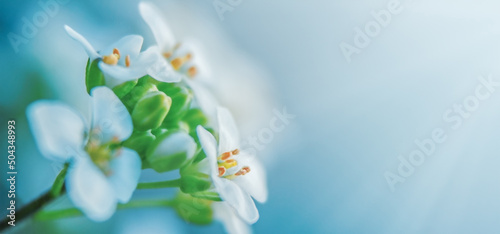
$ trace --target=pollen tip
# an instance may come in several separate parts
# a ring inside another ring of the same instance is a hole
[[[182,62],[180,58],[176,58],[171,61],[171,65],[173,66],[175,70],[177,70],[182,66]]]
[[[126,67],[129,67],[130,65],[130,57],[128,54],[125,58],[125,63]]]
[[[163,53],[163,56],[166,58],[170,58],[172,55],[172,53],[170,52],[167,52]]]
[[[218,167],[219,177],[220,177],[224,175],[226,171],[226,168],[225,168],[221,166]]]
[[[197,68],[195,66],[191,66],[188,70],[187,72],[189,76],[190,77],[194,77],[197,73]]]
[[[250,172],[250,170],[251,172],[250,167],[246,166],[242,168],[236,173],[234,174],[237,176],[244,175]]]
[[[112,54],[117,55],[118,59],[119,59],[121,55],[120,54],[119,50],[116,48],[114,48]]]
[[[220,157],[219,156],[220,160],[225,161],[230,157],[231,157],[231,152],[227,152],[223,153]]]

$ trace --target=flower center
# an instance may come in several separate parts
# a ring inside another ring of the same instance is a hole
[[[235,150],[222,153],[218,158],[218,175],[219,177],[223,177],[228,179],[232,179],[238,176],[241,176],[246,174],[250,172],[250,167],[246,166],[242,167],[238,169],[238,164],[237,160],[233,159],[232,156],[234,155],[238,155],[240,151],[238,150],[240,149],[235,149]]]
[[[111,65],[117,65],[119,60],[121,57],[120,51],[116,48],[114,48],[112,54],[103,56],[102,60],[103,60],[104,63]],[[130,66],[130,56],[128,55],[126,55],[125,60],[125,66],[128,67]]]
[[[102,142],[101,140],[102,136],[100,128],[95,128],[90,131],[89,140],[85,148],[90,157],[93,162],[104,174],[109,176],[111,174],[111,170],[109,164],[113,157],[117,154],[115,146],[119,142],[117,138],[114,138],[107,142]]]
[[[195,77],[198,71],[196,67],[196,66],[187,63],[192,60],[192,56],[193,57],[191,53],[187,53],[179,55],[178,51],[181,45],[182,44],[178,43],[170,50],[164,53],[163,54],[164,57],[170,62],[174,69],[178,71],[182,69],[188,76],[188,77],[193,78]]]

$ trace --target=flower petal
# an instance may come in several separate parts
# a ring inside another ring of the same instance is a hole
[[[249,194],[242,190],[237,184],[230,180],[216,176],[212,176],[212,180],[222,200],[228,203],[232,207],[233,207],[242,219],[247,223],[252,224],[256,222],[259,218],[259,214],[254,202]]]
[[[103,73],[104,73],[106,81],[106,86],[113,88],[114,87],[125,82],[137,79],[142,77],[147,74],[147,67],[136,66],[136,65],[128,67],[123,66],[119,65],[110,65],[105,63],[101,61],[97,64]]]
[[[179,153],[186,152],[187,158],[188,159],[192,158],[195,154],[197,145],[193,139],[190,135],[184,132],[176,132],[169,135],[158,145],[152,155],[173,155]]]
[[[66,180],[66,186],[69,197],[76,207],[80,209],[87,217],[95,221],[104,221],[111,217],[116,209],[117,200],[113,190],[105,175],[93,164],[88,155],[82,155],[82,157],[75,158],[74,162],[69,169]]]
[[[213,135],[201,126],[198,126],[196,130],[197,130],[197,134],[201,145],[207,157],[210,167],[211,175],[213,176],[217,176],[218,174],[217,163],[217,143]]]
[[[192,90],[193,90],[194,96],[198,105],[203,112],[206,113],[210,120],[213,120],[217,118],[217,109],[218,103],[216,99],[205,87],[201,85],[197,82],[190,81],[189,79],[185,79],[185,81]]]
[[[74,156],[74,152],[79,150],[84,146],[85,142],[84,136],[87,130],[83,118],[73,109],[67,105],[60,102],[54,101],[41,100],[30,104],[27,109],[27,117],[35,140],[42,155],[49,159],[61,161],[65,161]]]
[[[219,132],[219,152],[221,153],[225,152],[232,151],[239,148],[239,144],[240,142],[238,130],[235,122],[231,114],[228,109],[221,107],[217,108],[217,112]]]
[[[138,63],[140,66],[147,67],[147,74],[159,81],[171,83],[181,81],[182,77],[180,74],[175,71],[171,64],[167,62],[167,61],[161,54],[157,46],[151,46],[140,54],[139,57],[135,63]]]
[[[169,26],[167,24],[162,18],[160,12],[158,12],[157,7],[151,3],[141,2],[139,5],[139,10],[141,15],[144,20],[148,25],[153,33],[154,36],[159,47],[161,52],[166,52],[170,50],[174,45],[176,41],[174,35],[171,31]]]
[[[213,82],[213,76],[210,68],[212,67],[208,64],[208,60],[206,54],[208,54],[202,43],[198,40],[192,38],[188,38],[183,41],[179,48],[176,51],[174,55],[184,55],[189,53],[192,54],[192,58],[186,63],[184,67],[196,66],[197,74],[195,77],[195,80],[200,83],[207,85]]]
[[[111,175],[107,178],[112,187],[119,202],[124,203],[128,202],[137,186],[139,179],[141,171],[141,160],[138,154],[133,150],[126,148],[121,148],[118,155],[110,163]]]
[[[131,117],[128,111],[118,97],[114,94],[112,90],[104,86],[100,86],[91,90],[91,93],[93,105],[93,111],[92,128],[99,128],[101,134],[99,135],[101,142],[107,142],[116,136],[121,141],[127,139],[132,133],[133,129],[133,125]]]
[[[119,50],[120,54],[120,58],[118,64],[122,66],[125,66],[125,58],[128,54],[130,57],[131,62],[137,58],[137,57],[140,53],[142,47],[143,41],[143,37],[138,35],[127,35],[116,42],[109,46],[104,50],[100,51],[102,55],[108,55],[112,54],[115,48]]]
[[[247,224],[237,216],[232,208],[224,202],[214,202],[212,205],[214,217],[216,219],[223,223],[227,233],[234,234],[247,234],[252,233],[248,224]]]
[[[247,165],[250,169],[250,172],[242,176],[238,176],[232,180],[241,187],[245,191],[249,194],[256,200],[261,203],[267,202],[268,194],[266,176],[265,168],[264,167],[257,157],[250,155],[244,151],[237,155],[238,164],[243,167]]]
[[[88,55],[91,61],[92,61],[100,57],[100,56],[97,52],[87,40],[80,34],[75,31],[70,27],[66,25],[64,27],[66,31],[69,35],[71,37],[75,40],[79,42],[81,44]]]

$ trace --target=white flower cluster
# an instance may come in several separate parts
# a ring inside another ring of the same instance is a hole
[[[259,215],[253,199],[264,203],[268,198],[265,171],[255,156],[240,149],[239,133],[235,122],[229,110],[219,106],[208,90],[194,78],[204,76],[201,61],[196,61],[192,45],[178,43],[158,10],[154,5],[142,2],[139,6],[140,14],[152,30],[157,44],[141,52],[143,38],[137,34],[124,37],[104,50],[97,51],[84,37],[68,26],[65,26],[67,33],[82,45],[89,57],[88,74],[90,64],[95,63],[103,79],[102,83],[89,88],[93,114],[89,125],[75,109],[58,101],[41,100],[31,104],[27,111],[28,119],[37,144],[43,156],[69,165],[65,180],[65,189],[73,204],[89,218],[95,221],[104,221],[111,217],[115,211],[118,203],[128,203],[138,185],[141,171],[146,164],[156,164],[154,160],[147,161],[143,152],[136,151],[134,145],[138,143],[123,144],[137,132],[142,133],[144,129],[139,129],[136,120],[153,122],[148,119],[155,111],[156,99],[143,105],[152,108],[137,113],[133,112],[117,89],[128,82],[134,82],[146,76],[154,79],[156,83],[182,83],[192,92],[195,101],[194,105],[202,111],[209,121],[205,124],[199,124],[184,132],[173,134],[157,143],[154,150],[147,149],[148,155],[161,156],[186,149],[186,160],[190,165],[195,164],[198,172],[206,174],[211,186],[205,191],[218,195],[219,199],[210,200],[213,217],[223,222],[229,233],[250,233],[249,225],[258,221]],[[158,102],[167,106],[165,113],[160,113],[162,119],[173,110],[176,100],[166,96]],[[159,127],[162,121],[147,130],[148,134],[153,133],[158,134],[169,131],[168,126],[163,129]],[[194,159],[197,155],[203,155],[198,162]],[[158,91],[155,85],[152,94]]]

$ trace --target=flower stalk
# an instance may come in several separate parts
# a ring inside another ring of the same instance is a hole
[[[39,197],[26,205],[16,212],[16,222],[20,222],[41,210],[44,207],[62,195],[66,192],[64,184],[64,179],[66,175],[68,164],[65,164],[64,168],[61,171],[56,178],[53,185],[51,189],[43,194]],[[8,216],[1,221],[0,228],[0,232],[2,232],[7,228],[11,226],[7,223],[11,220]]]
[[[42,221],[55,220],[65,218],[78,217],[84,215],[79,209],[75,208],[66,208],[68,209],[55,210],[38,212],[34,217],[37,220]],[[143,200],[131,201],[125,204],[118,204],[117,209],[121,210],[122,209],[146,208],[151,207],[169,207],[173,205],[175,201],[171,200],[161,199],[163,200]]]
[[[137,189],[151,189],[166,188],[170,188],[179,187],[181,184],[181,179],[177,179],[175,180],[164,181],[154,182],[147,182],[139,183],[137,187]]]

